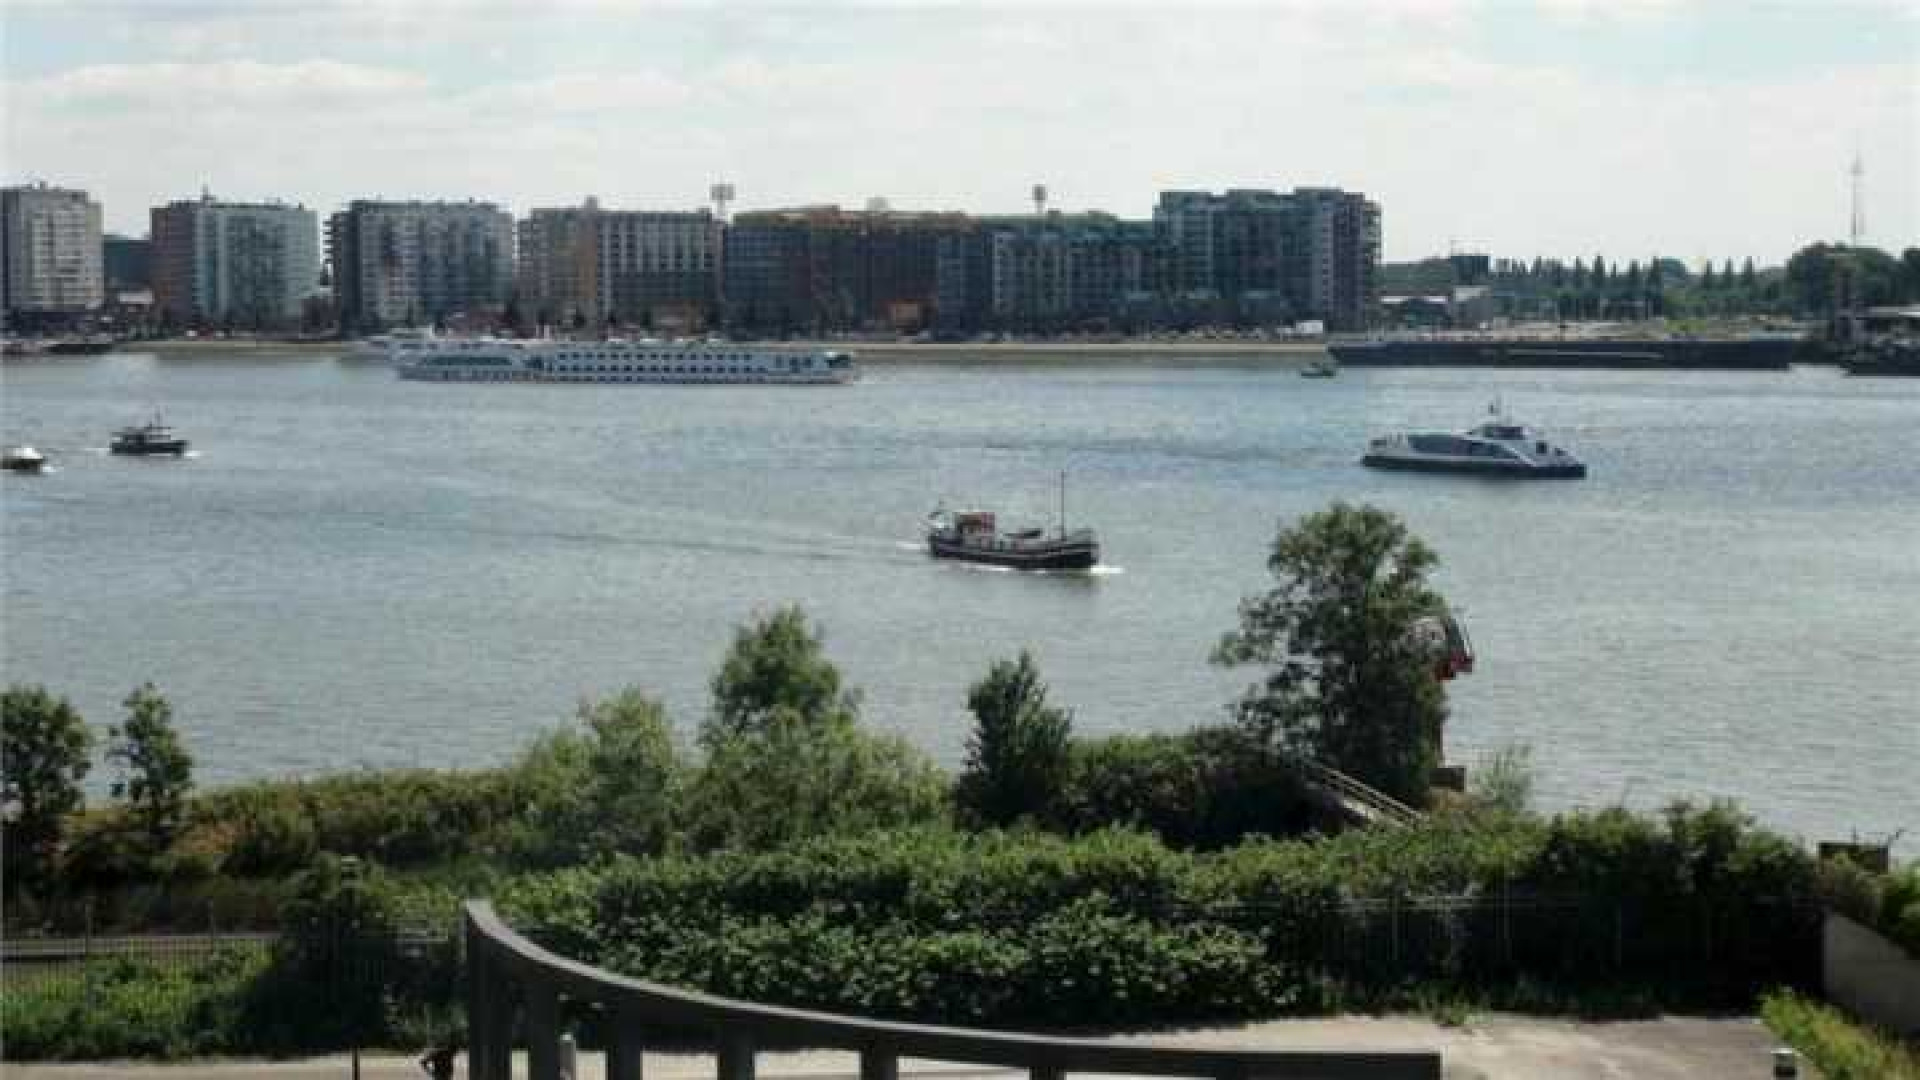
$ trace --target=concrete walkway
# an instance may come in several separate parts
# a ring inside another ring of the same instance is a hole
[[[1642,1021],[1588,1022],[1491,1014],[1454,1028],[1412,1017],[1366,1017],[1273,1021],[1243,1026],[1120,1037],[1121,1041],[1266,1049],[1440,1049],[1449,1080],[1738,1080],[1771,1078],[1771,1051],[1778,1043],[1757,1019],[1670,1018]],[[349,1080],[349,1058],[334,1056],[300,1061],[211,1063],[170,1066],[103,1064],[5,1067],[8,1080]],[[858,1080],[857,1056],[838,1052],[762,1053],[758,1071],[764,1080]],[[711,1057],[698,1054],[648,1054],[644,1065],[648,1080],[692,1080],[715,1075]],[[1013,1077],[1021,1074],[1004,1070],[907,1059],[901,1063],[901,1075],[934,1080]],[[363,1080],[424,1080],[413,1058],[363,1058]],[[599,1054],[582,1052],[578,1080],[603,1080],[603,1061]],[[516,1063],[516,1076],[525,1076],[523,1061]],[[1803,1066],[1802,1077],[1815,1076]]]

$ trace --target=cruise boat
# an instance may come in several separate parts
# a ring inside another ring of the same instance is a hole
[[[1100,547],[1092,529],[1067,530],[1065,522],[1065,475],[1061,479],[1061,513],[1058,531],[1050,537],[1039,527],[1004,533],[998,529],[994,512],[975,510],[951,511],[938,506],[928,518],[927,544],[931,556],[1024,570],[1086,570],[1098,565]]]
[[[1526,477],[1584,477],[1588,467],[1565,449],[1547,441],[1539,433],[1508,420],[1497,401],[1489,407],[1490,419],[1465,433],[1415,433],[1387,436],[1372,440],[1361,464],[1376,468]]]
[[[353,347],[352,356],[357,359],[390,362],[398,362],[418,351],[423,343],[436,340],[436,334],[432,327],[417,328],[403,328],[361,339]]]
[[[431,381],[637,383],[713,384],[717,383],[834,384],[853,382],[859,375],[853,356],[841,351],[702,342],[475,339],[434,339],[395,357],[396,370],[400,378]]]
[[[189,441],[179,436],[156,415],[150,423],[125,427],[118,431],[110,444],[110,452],[117,455],[136,456],[184,455],[189,447]]]

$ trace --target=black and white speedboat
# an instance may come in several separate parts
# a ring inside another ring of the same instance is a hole
[[[137,456],[183,456],[189,448],[188,440],[179,436],[156,415],[152,422],[123,428],[116,433],[109,446],[110,452],[116,455]]]
[[[0,469],[10,472],[29,473],[39,473],[45,471],[47,464],[47,458],[33,447],[24,445],[9,448],[0,454]]]
[[[1585,477],[1588,467],[1565,449],[1550,442],[1535,431],[1507,419],[1497,401],[1490,407],[1490,419],[1465,433],[1409,433],[1376,438],[1370,444],[1361,464],[1375,468],[1524,477]]]
[[[977,510],[949,511],[942,506],[929,515],[927,538],[928,551],[936,558],[946,558],[1023,570],[1088,570],[1099,562],[1099,545],[1093,530],[1084,528],[1069,532],[1065,525],[1065,476],[1061,480],[1061,516],[1058,530],[1050,536],[1040,527],[1007,532],[998,529],[994,512]]]

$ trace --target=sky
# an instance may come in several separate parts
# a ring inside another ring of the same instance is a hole
[[[1034,183],[1047,184],[1055,208],[1147,217],[1161,189],[1332,186],[1365,192],[1383,206],[1384,257],[1400,261],[1457,250],[1512,256],[1782,260],[1803,244],[1847,239],[1854,155],[1863,157],[1866,242],[1893,249],[1920,244],[1920,0],[1273,0],[1267,3],[665,4],[615,0],[0,0],[4,179],[86,188],[102,202],[108,231],[144,235],[149,207],[209,189],[221,199],[298,201],[325,214],[354,198],[476,198],[514,210],[577,204],[589,194],[614,208],[691,209],[721,179],[737,186],[737,209],[886,199],[895,209],[1024,212]]]

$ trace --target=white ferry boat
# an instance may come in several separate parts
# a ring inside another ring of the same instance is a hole
[[[427,343],[438,339],[435,331],[430,327],[418,328],[402,328],[356,341],[352,353],[356,359],[395,362],[399,362],[417,352]]]
[[[1373,439],[1361,463],[1373,468],[1528,477],[1585,477],[1588,467],[1564,448],[1549,442],[1536,431],[1507,419],[1497,400],[1489,409],[1490,419],[1470,431],[1457,434],[1432,432],[1400,434]]]
[[[855,381],[859,373],[852,355],[838,351],[703,342],[522,340],[506,339],[440,339],[422,342],[404,353],[394,353],[396,370],[400,378],[433,381],[655,383],[705,384],[721,383],[839,384]]]

